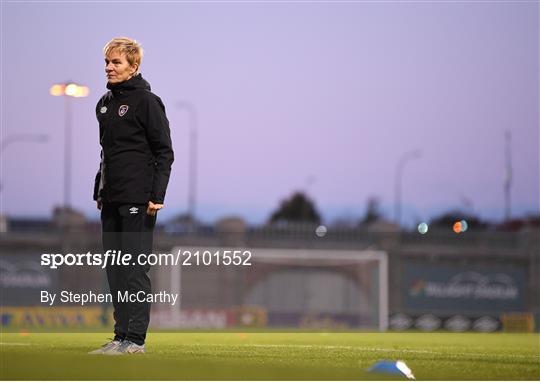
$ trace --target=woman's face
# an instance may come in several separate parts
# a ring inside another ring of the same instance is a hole
[[[105,69],[108,81],[111,84],[123,82],[129,79],[136,73],[137,69],[136,65],[132,66],[129,64],[124,53],[121,53],[117,50],[113,50],[105,57],[105,61],[106,65]]]

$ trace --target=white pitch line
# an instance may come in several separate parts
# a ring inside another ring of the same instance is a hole
[[[450,354],[464,356],[489,357],[526,358],[524,359],[540,360],[540,356],[533,356],[509,354],[474,353],[451,353],[411,349],[399,349],[381,348],[335,345],[324,345],[286,344],[282,345],[276,344],[244,344],[232,345],[219,344],[210,346],[227,347],[232,347],[236,346],[241,347],[277,348],[307,348],[313,349],[317,348],[326,349],[333,349],[352,350],[378,352],[393,352],[427,354],[432,354],[448,356]],[[30,343],[8,342],[0,342],[0,346],[27,346],[31,345]],[[197,347],[206,346],[202,344],[197,345],[187,345]]]
[[[303,345],[299,344],[297,345],[289,344],[285,345],[273,344],[256,344],[250,345],[246,344],[242,344],[237,346],[254,347],[278,347],[301,348],[313,348],[334,349],[353,350],[379,352],[394,352],[411,353],[430,354],[443,355],[447,356],[451,354],[466,356],[489,357],[527,358],[526,359],[540,360],[540,356],[533,356],[509,354],[474,353],[450,353],[424,350],[406,349],[395,349],[383,348],[363,347],[336,345]],[[221,345],[225,347],[229,345]]]
[[[380,348],[364,347],[349,346],[337,345],[302,345],[300,344],[296,345],[286,344],[288,345],[270,344],[267,345],[263,344],[255,344],[253,345],[240,345],[243,346],[266,347],[282,347],[305,348],[312,348],[335,349],[353,350],[372,351],[398,351],[416,353],[429,353],[438,354],[440,353],[424,350],[419,350],[405,349],[401,350]]]

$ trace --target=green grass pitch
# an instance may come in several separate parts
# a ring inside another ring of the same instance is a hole
[[[109,334],[99,333],[1,333],[0,379],[19,380],[25,379],[54,380],[312,380],[334,380],[391,379],[367,373],[364,370],[379,359],[404,360],[418,379],[445,380],[540,380],[540,334],[418,333],[367,333],[359,332],[337,333],[241,333],[219,332],[208,333],[152,332],[147,337],[147,354],[124,356],[93,356],[85,354],[105,342]]]

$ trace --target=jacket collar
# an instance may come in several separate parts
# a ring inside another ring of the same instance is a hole
[[[112,94],[123,94],[128,91],[139,89],[144,89],[150,91],[151,89],[150,84],[143,78],[141,74],[132,77],[126,81],[119,83],[113,83],[115,84],[107,83],[106,87],[114,93]]]

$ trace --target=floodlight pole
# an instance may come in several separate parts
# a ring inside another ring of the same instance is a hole
[[[196,206],[197,178],[198,140],[198,117],[196,109],[192,103],[185,101],[181,101],[177,103],[177,108],[187,110],[189,121],[189,143],[188,178],[188,215],[192,222],[195,222]]]
[[[61,84],[54,84],[50,89],[50,94],[54,96],[63,96],[65,99],[64,118],[65,122],[64,131],[64,192],[63,199],[64,209],[70,208],[71,202],[71,183],[72,161],[72,110],[71,97],[87,97],[89,90],[86,86],[82,86],[69,81]]]
[[[511,135],[510,131],[505,131],[505,163],[506,167],[505,170],[504,188],[505,210],[505,221],[509,221],[511,217],[511,197],[512,175],[512,168],[511,145]]]
[[[421,157],[421,150],[417,149],[406,153],[401,156],[396,166],[395,179],[395,223],[401,228],[401,214],[402,192],[402,183],[403,171],[406,164],[410,161]]]
[[[65,102],[65,128],[64,151],[64,199],[63,204],[66,209],[70,207],[71,201],[71,180],[72,160],[71,156],[72,136],[72,119],[71,100],[71,96],[64,96]]]

